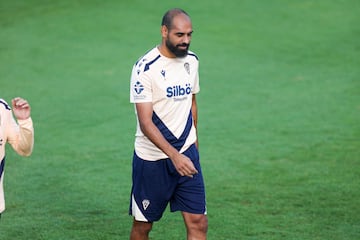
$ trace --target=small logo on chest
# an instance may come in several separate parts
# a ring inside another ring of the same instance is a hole
[[[165,70],[161,70],[161,75],[165,78],[166,73]]]

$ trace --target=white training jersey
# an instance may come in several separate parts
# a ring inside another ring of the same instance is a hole
[[[18,120],[18,125],[13,117],[11,109],[9,105],[2,99],[0,99],[0,215],[5,209],[5,204],[3,184],[4,175],[5,157],[5,147],[6,143],[9,143],[15,151],[19,154],[23,156],[29,156],[32,152],[34,141],[34,134],[33,123],[31,118],[24,120]]]
[[[171,144],[180,152],[184,151],[196,141],[196,130],[193,121],[191,112],[192,100],[192,95],[198,93],[200,89],[198,69],[199,65],[198,58],[194,53],[189,51],[188,56],[181,58],[167,58],[160,53],[156,46],[136,62],[132,70],[130,90],[130,103],[153,102],[153,121],[167,140]],[[142,132],[137,118],[137,128],[135,138],[135,152],[141,159],[153,161],[168,158],[168,156],[152,143]]]

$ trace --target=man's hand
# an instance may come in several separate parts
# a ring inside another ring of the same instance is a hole
[[[180,153],[179,153],[172,157],[171,159],[178,173],[182,176],[194,177],[192,176],[198,173],[198,171],[197,170],[190,159],[186,156]]]
[[[15,117],[19,120],[24,120],[29,118],[30,116],[31,108],[29,104],[25,99],[19,97],[15,97],[17,98],[12,99],[12,109]]]

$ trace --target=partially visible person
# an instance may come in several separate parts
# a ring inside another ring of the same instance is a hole
[[[29,103],[25,99],[18,97],[12,99],[12,110],[6,101],[0,98],[0,218],[2,213],[5,209],[5,202],[3,184],[4,177],[5,157],[5,146],[8,142],[12,147],[19,155],[24,156],[30,156],[32,152],[34,143],[34,131],[33,124],[32,120],[30,116],[31,110]]]

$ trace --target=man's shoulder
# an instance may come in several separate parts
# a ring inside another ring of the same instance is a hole
[[[195,60],[195,61],[199,61],[199,59],[196,53],[192,52],[193,51],[188,51],[188,58]]]
[[[155,47],[149,50],[136,61],[135,65],[141,65],[145,63],[151,62],[154,59],[160,56],[160,54],[157,48]]]
[[[137,70],[138,74],[141,72],[147,72],[149,69],[150,71],[150,66],[152,66],[156,61],[160,59],[161,56],[157,48],[155,47],[147,52],[141,57],[138,60],[135,64],[134,66]]]
[[[3,109],[7,110],[11,110],[10,106],[8,104],[5,100],[0,98],[0,108]]]

